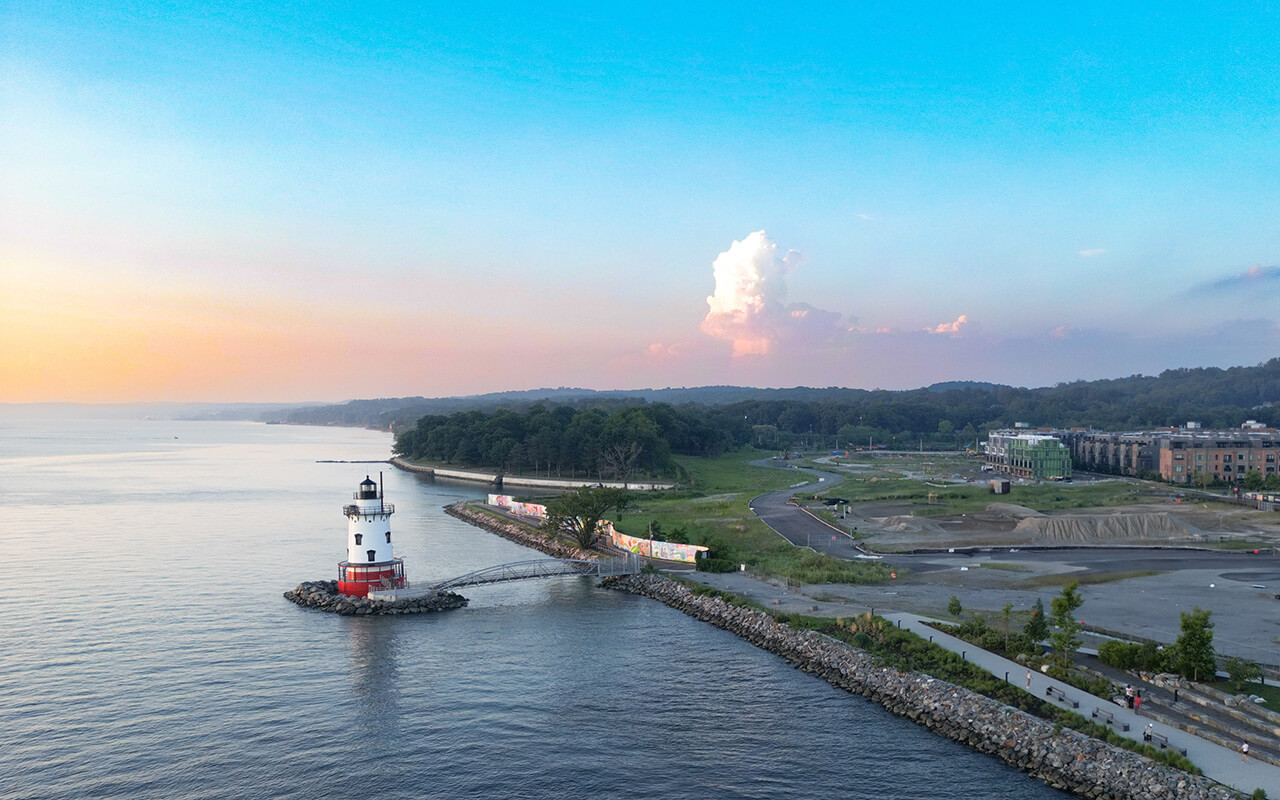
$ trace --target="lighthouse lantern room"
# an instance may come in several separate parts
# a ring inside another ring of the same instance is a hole
[[[376,483],[367,476],[353,496],[354,503],[344,506],[343,513],[348,519],[347,559],[338,565],[338,591],[343,594],[364,597],[370,590],[403,588],[405,584],[403,559],[394,557],[390,521],[395,506],[384,502],[380,481]]]

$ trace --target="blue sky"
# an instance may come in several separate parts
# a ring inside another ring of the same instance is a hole
[[[716,383],[906,387],[964,378],[1034,385],[1198,365],[1252,364],[1277,355],[1280,288],[1280,12],[1268,4],[1035,7],[915,4],[688,4],[675,8],[615,8],[592,4],[203,5],[135,3],[12,7],[0,17],[0,158],[10,176],[0,187],[0,400],[298,399],[473,392],[557,384],[609,388]],[[47,369],[51,359],[78,367],[71,376]],[[710,296],[722,297],[721,318],[710,321]]]

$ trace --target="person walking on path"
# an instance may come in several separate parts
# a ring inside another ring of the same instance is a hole
[[[1031,688],[1031,672],[1027,670],[1026,675],[1026,688],[1029,692]]]
[[[1247,741],[1243,742],[1240,749],[1242,754],[1242,761],[1248,762],[1249,745]]]
[[[1142,699],[1140,692],[1134,695],[1133,700],[1133,708],[1136,714],[1140,711],[1140,707]]]

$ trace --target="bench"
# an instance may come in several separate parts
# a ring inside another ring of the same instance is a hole
[[[1150,741],[1158,744],[1159,748],[1163,750],[1172,746],[1166,736],[1162,734],[1152,732],[1150,735]],[[1187,752],[1186,748],[1174,747],[1181,755],[1186,756]]]
[[[1076,701],[1068,699],[1063,691],[1053,686],[1048,686],[1045,691],[1045,696],[1053,698],[1063,703],[1070,703],[1072,708],[1079,708],[1079,703]]]
[[[1121,730],[1126,731],[1130,729],[1129,723],[1117,723],[1113,713],[1107,710],[1097,707],[1091,712],[1091,717],[1096,718],[1101,718],[1105,724],[1111,725],[1115,725],[1119,724]]]

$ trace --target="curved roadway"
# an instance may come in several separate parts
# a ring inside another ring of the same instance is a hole
[[[794,470],[798,482],[789,488],[759,495],[751,500],[750,507],[757,517],[778,534],[794,545],[845,559],[855,558],[864,553],[856,547],[856,541],[848,534],[834,528],[806,511],[788,503],[793,495],[806,492],[813,493],[845,479],[842,475],[788,465],[780,466],[773,458],[752,462],[754,465]]]

